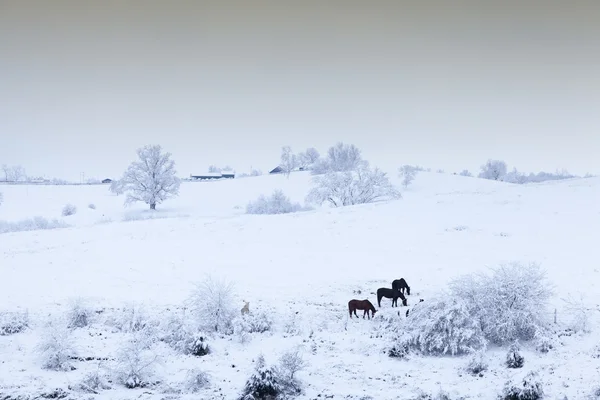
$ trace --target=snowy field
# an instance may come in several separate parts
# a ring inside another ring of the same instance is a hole
[[[600,219],[600,178],[587,178],[526,185],[517,185],[452,175],[421,172],[399,200],[335,209],[325,208],[285,215],[244,215],[246,203],[279,188],[294,201],[302,202],[310,187],[311,174],[300,172],[285,176],[265,176],[222,181],[182,183],[179,197],[164,203],[152,214],[141,204],[123,208],[124,197],[109,193],[107,185],[74,186],[0,185],[5,200],[0,207],[0,221],[14,222],[36,216],[65,221],[69,228],[0,234],[0,312],[28,312],[30,327],[19,333],[0,336],[0,399],[63,396],[58,388],[71,398],[126,399],[236,399],[254,368],[254,362],[261,352],[268,364],[275,364],[281,354],[298,346],[308,366],[297,374],[303,385],[302,399],[418,399],[421,391],[435,396],[442,389],[452,398],[495,399],[507,380],[518,379],[534,369],[541,375],[547,399],[585,399],[600,381],[600,253],[598,246]],[[387,357],[388,343],[378,335],[381,317],[397,313],[385,298],[374,320],[348,319],[347,301],[368,298],[376,305],[375,291],[402,277],[412,286],[409,307],[445,288],[451,279],[513,261],[541,264],[554,288],[548,319],[556,318],[561,329],[570,325],[572,317],[562,299],[582,296],[589,314],[589,331],[561,337],[561,345],[544,355],[524,345],[525,367],[515,370],[504,367],[505,349],[489,348],[489,370],[480,377],[464,373],[467,357],[409,357],[408,361]],[[210,354],[202,357],[183,356],[161,342],[153,343],[155,386],[130,390],[115,382],[96,394],[77,391],[74,386],[93,370],[110,377],[119,348],[129,335],[117,321],[130,309],[158,330],[172,315],[181,315],[184,303],[196,285],[209,275],[232,282],[238,311],[249,300],[251,313],[266,313],[274,320],[271,331],[251,334],[244,342],[235,335],[209,337]],[[45,323],[65,315],[76,297],[93,308],[90,325],[72,330],[79,360],[73,360],[73,371],[43,370],[36,347],[48,333]],[[210,386],[194,394],[177,392],[191,368],[200,368],[210,376]],[[62,207],[69,202],[78,208],[74,215],[62,217]]]

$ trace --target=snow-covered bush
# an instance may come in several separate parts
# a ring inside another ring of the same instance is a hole
[[[262,195],[258,199],[253,202],[250,202],[246,207],[246,214],[280,214],[297,212],[303,210],[302,206],[298,203],[292,203],[288,197],[280,190],[275,190],[272,195],[268,198]]]
[[[77,210],[77,207],[74,205],[69,203],[64,206],[62,210],[62,215],[66,217],[66,216],[70,216],[76,214]]]
[[[45,331],[41,336],[41,340],[37,345],[36,350],[40,357],[42,368],[51,370],[64,371],[69,371],[73,369],[71,361],[77,354],[72,333],[62,321],[51,321],[46,327]]]
[[[6,336],[19,333],[24,331],[29,325],[29,317],[27,312],[0,312],[0,336]]]
[[[600,386],[595,386],[587,397],[587,400],[600,400]]]
[[[510,347],[507,353],[505,363],[508,368],[515,369],[522,368],[524,365],[524,357],[520,354],[520,350],[518,342],[514,342]]]
[[[463,299],[445,294],[421,303],[410,312],[409,316],[398,329],[400,333],[396,339],[396,345],[413,348],[427,354],[438,355],[449,354],[453,355],[460,354],[467,354],[485,348],[486,342],[478,320],[470,312],[469,306]]]
[[[96,209],[96,205],[92,203],[91,202],[88,206],[89,209],[94,210]]]
[[[350,144],[344,144],[343,142],[339,142],[334,146],[330,147],[325,158],[319,159],[312,167],[312,173],[316,175],[325,174],[331,172],[344,172],[353,171],[359,168],[368,166],[368,163],[362,159],[361,151],[354,145]]]
[[[116,179],[110,182],[109,191],[113,193],[118,196],[124,193],[125,187],[124,183],[119,180]]]
[[[565,310],[568,315],[572,317],[568,324],[568,328],[576,332],[590,333],[589,315],[591,310],[588,307],[582,295],[575,299],[573,296],[569,295],[566,299],[562,299],[565,304]]]
[[[544,333],[540,332],[536,332],[535,337],[535,347],[536,351],[540,353],[544,353],[544,354],[549,352],[556,347],[556,340],[550,337],[549,333]]]
[[[271,330],[273,324],[273,320],[268,314],[263,312],[264,313],[250,314],[246,314],[236,318],[232,321],[234,333],[243,344],[248,341],[251,333],[263,333]]]
[[[485,164],[481,166],[481,171],[478,176],[480,178],[492,180],[502,180],[507,173],[507,166],[506,162],[499,160],[493,160],[489,159]]]
[[[127,192],[126,205],[136,202],[143,202],[149,205],[150,209],[154,210],[157,204],[159,204],[170,198],[179,195],[180,179],[176,176],[175,163],[171,158],[171,153],[162,153],[162,149],[160,145],[148,145],[136,150],[139,160],[132,162],[119,181],[120,188],[123,192]]]
[[[468,362],[466,369],[467,372],[473,375],[479,375],[488,369],[488,364],[486,360],[484,351],[480,350],[473,353]]]
[[[185,381],[184,385],[184,389],[186,393],[197,393],[209,387],[210,383],[210,376],[204,371],[198,368],[192,368],[187,372]]]
[[[313,178],[314,186],[307,196],[306,201],[313,204],[320,205],[326,202],[335,207],[369,203],[385,198],[392,199],[401,197],[400,194],[389,181],[387,174],[376,168],[371,170],[369,167],[360,167],[356,171],[338,172],[332,172],[322,176],[317,176]]]
[[[462,170],[459,174],[461,176],[467,177],[471,177],[473,176],[471,172],[466,169]]]
[[[477,320],[487,339],[495,344],[502,345],[518,339],[527,341],[533,339],[537,331],[543,331],[547,325],[547,303],[552,293],[544,271],[536,264],[523,265],[518,263],[513,263],[493,268],[490,275],[482,274],[465,276],[450,282],[451,296],[455,298],[461,298],[466,302],[469,314]]]
[[[131,334],[130,338],[125,342],[119,350],[116,357],[116,364],[114,371],[116,381],[128,388],[146,387],[156,382],[155,370],[156,366],[159,361],[159,357],[153,350],[145,335],[141,332],[136,332]]]
[[[156,322],[151,320],[144,306],[136,303],[132,303],[126,305],[115,314],[111,323],[121,331],[126,333],[130,333],[143,331],[148,336],[152,336],[156,328]]]
[[[415,167],[410,165],[405,165],[399,168],[399,174],[402,179],[402,185],[406,188],[410,185],[415,178],[419,170]]]
[[[86,301],[80,298],[76,298],[70,300],[67,312],[67,324],[68,328],[79,328],[86,327],[90,323],[93,316],[94,312],[90,306],[88,305]]]
[[[288,316],[284,318],[282,328],[283,334],[290,336],[297,336],[302,333],[302,329],[301,318],[297,312],[291,312]]]
[[[309,148],[304,152],[302,152],[297,155],[298,167],[305,169],[311,169],[314,165],[319,159],[320,155],[317,149],[313,148]]]
[[[543,386],[537,373],[535,372],[529,372],[523,379],[522,381],[517,383],[513,382],[507,382],[502,392],[498,397],[499,400],[541,400],[544,396]]]
[[[103,390],[107,390],[112,389],[108,381],[107,377],[101,374],[99,367],[98,370],[91,372],[87,374],[75,385],[73,389],[82,392],[96,394]]]
[[[206,355],[210,352],[207,335],[201,331],[188,321],[185,317],[173,316],[166,322],[160,339],[179,352],[186,355],[193,355],[198,357]]]
[[[279,359],[279,364],[276,370],[277,374],[277,380],[282,389],[283,392],[292,395],[301,393],[301,383],[297,378],[296,374],[306,368],[308,364],[303,358],[299,348],[297,348],[281,355]]]
[[[18,232],[40,230],[52,229],[65,228],[69,227],[69,225],[56,219],[51,220],[38,216],[28,219],[21,220],[16,222],[0,221],[0,234],[3,233]]]
[[[218,280],[209,276],[203,281],[197,284],[187,300],[188,306],[199,328],[208,332],[215,332],[223,334],[229,334],[233,333],[233,321],[239,312],[234,305],[235,303],[233,284],[224,280]]]
[[[267,367],[263,356],[262,355],[257,358],[255,370],[247,381],[241,394],[238,400],[252,400],[269,399],[267,398],[275,399],[283,393],[283,389],[278,381],[276,372],[273,367]]]

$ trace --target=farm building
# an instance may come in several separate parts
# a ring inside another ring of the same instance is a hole
[[[206,173],[198,175],[194,175],[190,174],[190,178],[196,180],[204,180],[225,179],[232,179],[236,176],[234,172],[225,172],[223,173],[219,172],[217,173]]]
[[[101,181],[103,182],[101,183],[105,184],[112,183],[112,179],[108,178],[105,179]]]
[[[283,170],[281,166],[277,166],[277,167],[270,171],[269,174],[278,174],[283,173]]]

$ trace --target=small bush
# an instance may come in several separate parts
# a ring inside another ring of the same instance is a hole
[[[305,369],[308,364],[303,358],[300,349],[296,348],[281,355],[277,369],[277,379],[281,387],[283,392],[292,395],[296,395],[301,393],[301,383],[297,378],[296,374]]]
[[[215,332],[225,334],[233,334],[233,321],[239,311],[234,306],[234,297],[233,284],[229,282],[217,280],[211,277],[209,277],[196,286],[189,297],[187,303],[192,313],[195,318],[195,322],[201,330],[209,332]]]
[[[600,400],[600,386],[595,386],[587,397],[587,400]]]
[[[302,326],[301,322],[300,317],[297,312],[293,312],[284,320],[282,329],[285,335],[292,336],[299,336],[302,332]]]
[[[96,205],[92,203],[91,202],[88,206],[89,209],[96,210]]]
[[[71,204],[67,204],[63,207],[62,211],[62,215],[66,217],[66,216],[70,216],[76,214],[77,210],[77,207]]]
[[[69,225],[63,222],[56,220],[49,220],[39,216],[28,219],[20,220],[16,222],[0,221],[0,234],[4,233],[17,232],[40,230],[48,230],[52,229],[65,228],[69,227]]]
[[[485,355],[483,351],[478,351],[473,354],[470,359],[466,368],[467,372],[473,375],[479,375],[488,369],[488,364],[485,359]]]
[[[271,367],[266,367],[263,355],[260,355],[257,361],[255,370],[246,383],[239,400],[250,400],[269,399],[267,398],[275,399],[283,393],[283,390],[278,381],[276,371]]]
[[[29,325],[29,317],[27,312],[22,313],[20,312],[0,312],[0,336],[6,336],[19,333],[24,331]]]
[[[246,214],[281,214],[297,212],[303,210],[303,207],[298,203],[292,203],[289,198],[285,196],[281,190],[277,190],[269,197],[261,196],[255,201],[249,203],[246,207]]]
[[[114,370],[116,380],[127,388],[131,389],[141,387],[146,387],[154,383],[155,373],[155,368],[158,361],[158,356],[152,351],[147,339],[140,331],[131,335],[131,337],[118,352],[116,359],[117,365]]]
[[[186,355],[191,355],[199,357],[209,354],[210,352],[207,335],[195,328],[183,318],[174,317],[167,323],[166,332],[160,339],[179,352]]]
[[[248,334],[257,333],[264,333],[271,330],[273,322],[270,316],[266,313],[259,313],[257,314],[246,314],[240,317],[234,318],[233,324],[234,334],[238,335],[242,342],[246,342],[248,339]]]
[[[404,359],[408,358],[409,354],[409,346],[405,343],[398,342],[393,345],[388,351],[388,356],[392,358]]]
[[[550,337],[546,335],[541,333],[537,333],[535,337],[535,347],[536,351],[540,353],[544,353],[544,354],[549,352],[553,349],[555,348],[555,340],[554,340]]]
[[[88,326],[93,316],[94,312],[83,299],[79,298],[71,300],[67,314],[67,323],[69,328],[82,328]]]
[[[539,400],[543,398],[544,394],[542,383],[540,381],[536,372],[529,372],[521,382],[517,384],[510,382],[506,383],[502,393],[498,398],[500,400]]]
[[[522,368],[524,365],[524,357],[520,354],[520,350],[518,345],[515,341],[510,347],[506,357],[506,366],[513,369]]]
[[[466,170],[462,170],[459,174],[461,176],[467,177],[471,177],[473,176],[471,172],[465,169]]]
[[[416,167],[409,165],[405,165],[399,168],[399,175],[402,179],[402,185],[406,188],[410,185],[415,178],[417,174],[419,171],[418,167]]]
[[[154,331],[155,327],[148,315],[143,305],[135,304],[132,303],[125,306],[117,313],[113,322],[116,327],[122,332],[129,333],[144,331],[149,335]]]
[[[106,377],[101,374],[99,370],[86,374],[82,380],[74,386],[74,390],[87,393],[98,394],[99,391],[112,389]]]
[[[59,322],[52,321],[46,328],[41,340],[36,349],[40,356],[43,368],[46,369],[60,371],[69,371],[75,368],[71,364],[72,358],[77,356],[77,352],[74,346],[74,342],[71,331],[65,326]]]
[[[197,393],[206,388],[210,386],[210,378],[208,374],[200,369],[195,368],[188,371],[185,382],[184,386],[184,390],[188,393]]]

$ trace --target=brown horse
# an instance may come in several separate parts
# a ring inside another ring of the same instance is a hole
[[[363,300],[359,300],[353,299],[348,302],[348,306],[350,317],[351,319],[353,313],[358,319],[358,315],[356,314],[356,310],[364,310],[363,317],[364,318],[366,314],[370,320],[369,311],[371,311],[373,318],[377,311],[371,302],[367,299]]]

